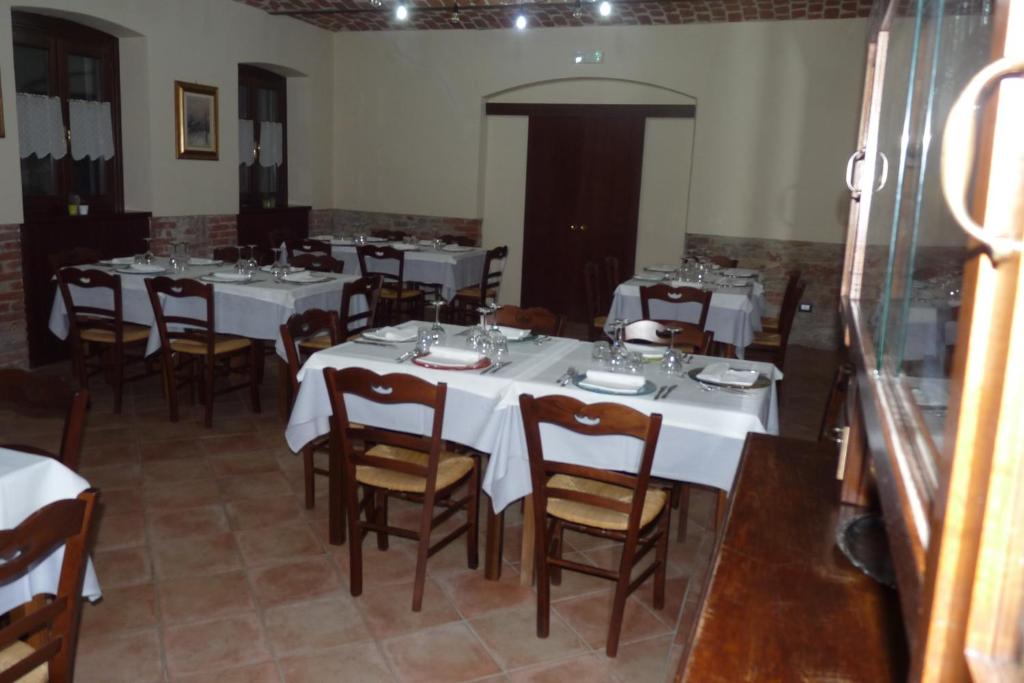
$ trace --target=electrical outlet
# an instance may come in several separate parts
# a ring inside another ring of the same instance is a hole
[[[813,311],[813,304],[807,303],[800,303],[799,308],[800,312],[808,312],[808,313]]]

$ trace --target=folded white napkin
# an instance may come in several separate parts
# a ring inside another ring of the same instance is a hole
[[[287,266],[286,274],[293,274],[301,272],[306,269],[302,267],[292,266]],[[259,268],[260,271],[269,273],[273,271],[273,266],[267,265]]]
[[[719,271],[723,274],[738,277],[751,277],[757,275],[758,271],[753,269],[743,268],[726,268]]]
[[[701,289],[703,285],[700,283],[689,281],[677,280],[673,280],[669,283],[673,288],[688,287]]]
[[[386,241],[386,239],[382,237],[374,236],[366,236],[364,240],[368,243],[378,243]]]
[[[157,273],[162,272],[166,269],[164,266],[156,264],[140,264],[132,263],[128,269],[143,273]]]
[[[390,245],[397,250],[402,251],[408,251],[417,250],[420,248],[418,244],[411,244],[403,242],[394,242]]]
[[[658,264],[654,265],[645,267],[645,270],[657,272],[671,272],[676,270],[676,266],[665,264]]]
[[[636,273],[633,277],[635,279],[647,281],[659,281],[663,279],[663,277],[661,274],[649,273],[642,272],[640,273]]]
[[[134,256],[125,256],[121,257],[110,258],[107,262],[113,265],[130,265],[134,263]]]
[[[728,363],[712,363],[704,368],[697,376],[699,380],[715,384],[744,387],[750,387],[755,383],[758,377],[758,372],[754,370],[731,368]]]
[[[644,377],[639,375],[630,375],[598,370],[587,370],[585,380],[589,384],[601,387],[606,387],[612,389],[623,389],[638,390],[642,388],[646,381]]]
[[[210,274],[210,278],[230,282],[234,282],[245,281],[249,278],[245,274],[234,272],[215,272]]]
[[[322,273],[310,271],[306,271],[303,269],[296,271],[291,271],[286,274],[286,278],[288,281],[301,283],[302,282],[318,282],[324,280],[325,276]]]
[[[638,352],[648,358],[660,358],[664,353],[666,347],[662,347],[646,344],[635,343],[629,342],[625,342],[626,349],[631,352]]]
[[[520,340],[532,334],[532,330],[528,329],[515,328],[503,326],[498,326],[498,329],[507,340]]]
[[[379,328],[373,331],[364,333],[363,336],[372,339],[393,342],[403,342],[417,339],[417,327],[406,327],[388,326]]]
[[[452,363],[460,363],[470,365],[479,362],[482,358],[481,354],[476,351],[446,346],[432,346],[428,355],[428,360],[434,360]]]
[[[465,252],[473,250],[473,247],[451,244],[443,247],[442,251],[455,252]]]

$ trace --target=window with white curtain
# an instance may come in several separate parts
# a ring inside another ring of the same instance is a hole
[[[287,206],[286,81],[284,77],[262,68],[246,65],[239,65],[239,171],[240,205],[242,209],[263,209]]]

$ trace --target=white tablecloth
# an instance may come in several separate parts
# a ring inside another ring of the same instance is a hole
[[[90,486],[87,481],[54,459],[13,450],[0,448],[0,529],[14,528],[38,509],[62,499],[74,498]],[[27,602],[40,593],[56,594],[64,553],[62,545],[18,580],[0,585],[0,615]],[[82,595],[93,602],[101,597],[101,591],[91,560],[86,567]]]
[[[653,401],[653,395],[634,397],[604,395],[553,383],[569,364],[584,371],[590,362],[590,344],[559,338],[541,346],[528,342],[510,344],[512,364],[493,376],[477,372],[432,370],[409,363],[398,365],[393,360],[412,344],[390,348],[345,344],[313,354],[299,374],[301,384],[285,435],[295,452],[312,439],[329,431],[330,407],[321,369],[326,368],[365,367],[379,373],[404,372],[449,385],[442,437],[491,454],[483,484],[497,511],[531,492],[528,462],[517,398],[521,393],[570,395],[588,403],[611,401],[631,406],[646,413],[661,412],[664,423],[653,467],[655,476],[707,485],[726,490],[731,488],[747,432],[778,433],[778,407],[775,386],[739,393],[716,390],[706,391],[690,378],[663,376],[656,364],[646,366],[647,377],[656,383],[679,385],[667,400]],[[618,470],[636,470],[640,449],[640,442],[624,438],[602,438],[600,447],[588,440],[586,450],[572,450],[564,436],[543,431],[548,457],[571,462],[584,462]],[[352,421],[423,434],[430,432],[430,410],[411,407],[382,406],[350,397],[346,400]],[[782,376],[771,364],[732,361],[738,366],[755,368],[776,380]],[[696,356],[689,367],[698,367],[713,360]],[[450,327],[449,343],[462,343]]]
[[[430,247],[422,247],[417,250],[406,252],[405,257],[404,277],[405,281],[440,285],[442,294],[445,300],[451,300],[459,289],[480,283],[487,250],[474,248],[468,251],[452,252],[434,250]],[[360,269],[355,247],[332,241],[332,256],[345,262],[345,273],[360,274]],[[368,259],[368,267],[383,272],[391,272],[397,275],[397,271],[391,263]]]
[[[735,345],[737,354],[742,359],[744,348],[752,342],[755,333],[761,331],[761,319],[764,313],[764,290],[760,282],[753,282],[750,286],[742,288],[712,287],[713,291],[705,329],[713,332],[715,341]],[[616,288],[604,331],[611,333],[611,323],[618,319],[632,321],[642,319],[642,309],[640,297],[640,287],[658,283],[630,279]],[[660,301],[651,301],[650,318],[661,320],[676,320],[695,323],[699,321],[700,307],[697,303],[676,304]]]
[[[302,285],[275,283],[269,273],[260,272],[251,284],[214,283],[215,328],[217,333],[237,335],[253,339],[274,341],[278,355],[284,358],[284,350],[280,340],[279,327],[292,315],[312,308],[339,310],[343,285],[358,278],[358,274],[324,275],[330,278],[328,282]],[[152,327],[146,350],[147,356],[161,348],[143,276],[121,273],[123,316],[126,322]],[[164,297],[165,312],[169,315],[183,315],[204,318],[203,303],[196,298],[176,299]],[[112,297],[109,290],[72,287],[72,296],[79,305],[112,307]],[[49,328],[58,338],[66,339],[71,329],[63,300],[58,291],[52,305]],[[174,278],[197,278],[216,270],[231,271],[231,265],[217,268],[194,266],[182,274],[161,273]],[[365,312],[367,304],[363,296],[353,300],[353,313]]]

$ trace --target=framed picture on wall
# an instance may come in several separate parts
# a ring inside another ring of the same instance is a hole
[[[5,136],[4,113],[3,108],[3,99],[2,86],[0,86],[0,138],[6,137]]]
[[[219,156],[218,101],[217,87],[175,81],[175,113],[176,157],[182,159],[218,160]]]

